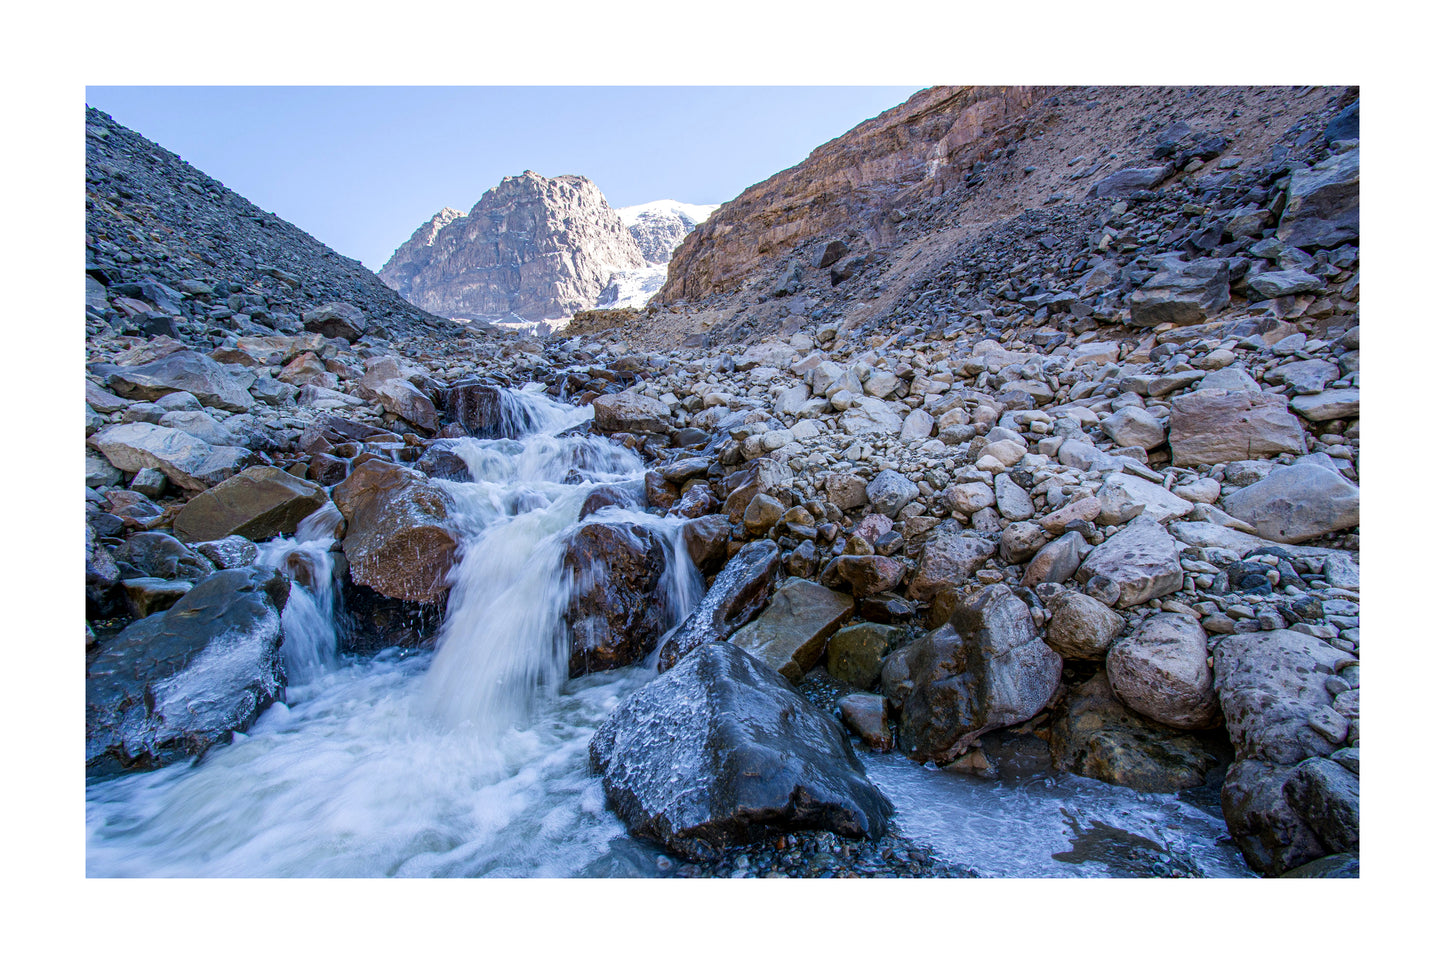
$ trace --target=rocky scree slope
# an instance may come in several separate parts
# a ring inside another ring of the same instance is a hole
[[[563,321],[580,309],[591,308],[616,273],[644,268],[647,260],[633,237],[593,183],[580,175],[549,178],[527,171],[486,192],[464,217],[448,209],[433,217],[396,251],[379,273],[381,278],[413,303],[442,316],[488,321]]]
[[[93,309],[87,391],[88,653],[93,661],[123,625],[133,638],[220,569],[248,566],[257,541],[296,524],[277,505],[334,505],[350,648],[428,644],[453,554],[439,479],[466,469],[447,451],[460,434],[497,434],[496,387],[541,381],[555,397],[595,407],[591,430],[637,450],[651,467],[641,491],[600,493],[591,508],[622,500],[677,519],[710,591],[671,642],[659,683],[680,668],[700,687],[767,688],[783,721],[807,716],[785,695],[791,683],[867,747],[987,777],[1020,753],[1096,779],[1221,805],[1234,840],[1260,873],[1357,874],[1359,722],[1358,150],[1347,105],[1292,137],[1303,142],[1276,167],[1230,168],[1223,182],[1103,199],[1118,247],[1154,245],[1170,257],[1083,273],[1070,291],[1054,293],[1040,244],[989,307],[966,307],[970,293],[933,285],[918,292],[919,312],[849,329],[804,316],[794,333],[757,344],[631,350],[620,331],[547,340],[484,331],[387,339],[311,333],[254,337],[183,327],[178,336],[122,334]],[[670,831],[668,811],[647,811],[649,775],[614,772],[605,745],[593,749],[614,803],[685,850],[703,827],[753,840],[770,818],[729,809]],[[614,568],[584,603],[626,615],[646,605],[661,553],[599,553]],[[606,669],[600,655],[646,651],[600,629],[575,665]],[[208,529],[183,516],[215,504],[246,506]],[[665,704],[665,686],[641,690],[628,726]],[[386,547],[399,538],[424,565],[397,567]],[[714,656],[724,641],[751,657],[736,672]],[[111,765],[148,766],[122,743],[106,750]],[[593,542],[626,548],[632,537],[595,524]],[[705,746],[707,729],[685,729],[676,747]]]
[[[749,190],[720,209],[670,263],[670,281],[642,319],[621,319],[638,345],[674,344],[688,338],[747,343],[824,319],[846,330],[884,317],[932,322],[913,298],[929,288],[945,288],[951,308],[1017,308],[1017,292],[1007,282],[1023,273],[1058,292],[1105,260],[1129,262],[1152,253],[1134,237],[1098,247],[1112,201],[1137,192],[1180,204],[1209,194],[1212,211],[1185,213],[1197,228],[1225,213],[1212,201],[1220,186],[1238,184],[1240,171],[1302,163],[1329,118],[1356,96],[1343,88],[1085,88],[933,88],[813,152],[806,161]],[[957,271],[958,261],[977,261],[967,273]]]

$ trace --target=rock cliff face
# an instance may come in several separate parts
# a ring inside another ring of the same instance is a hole
[[[753,187],[720,208],[715,216],[682,243],[669,267],[669,278],[661,293],[662,301],[693,300],[737,286],[763,260],[783,254],[810,240],[846,231],[864,237],[872,247],[885,247],[894,235],[894,208],[909,201],[938,194],[967,178],[973,164],[991,150],[993,134],[1031,106],[1036,89],[1021,87],[937,87],[920,92],[904,103],[814,150],[805,161]]]
[[[575,311],[595,306],[600,293],[616,272],[644,267],[647,259],[594,183],[581,176],[544,177],[529,170],[486,192],[467,215],[443,209],[401,246],[380,272],[380,277],[415,305],[442,316],[488,321],[538,321],[570,318]]]

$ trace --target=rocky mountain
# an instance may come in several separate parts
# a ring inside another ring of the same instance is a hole
[[[584,177],[568,175],[549,179],[529,170],[486,192],[466,216],[447,209],[425,222],[380,270],[380,277],[414,304],[441,316],[486,321],[533,322],[566,320],[579,309],[594,307],[602,290],[617,272],[644,268],[647,262],[635,240],[593,182]]]
[[[638,311],[592,312],[562,338],[432,320],[131,132],[89,117],[86,350],[87,872],[424,874],[935,875],[1080,872],[1141,876],[1358,876],[1361,689],[1361,327],[1358,90],[1341,88],[953,88],[925,92],[718,210],[675,254],[668,283],[690,293]],[[475,707],[516,703],[521,737],[503,785],[539,797],[504,797],[474,735],[439,746],[462,777],[434,783],[436,727],[412,730],[381,710],[419,683],[460,697],[468,725],[495,722]],[[378,816],[399,797],[406,809],[372,835],[315,816],[339,771],[313,765],[342,729],[350,755],[389,761],[348,788]],[[1035,818],[1077,845],[1021,872],[1030,844],[1009,845],[1024,799],[1014,776],[1063,773]],[[328,611],[346,685],[293,686],[329,669],[296,661],[297,624]],[[999,816],[1000,862],[932,816],[950,811]],[[603,797],[635,839],[619,848],[590,835]],[[298,707],[261,739],[229,745],[277,701]],[[228,786],[269,806],[259,831],[221,800]],[[207,765],[150,783],[126,774],[205,754]],[[478,214],[429,224],[432,251]],[[557,701],[534,698],[571,675],[590,678]],[[395,825],[425,818],[415,841],[397,841]],[[522,236],[528,205],[499,212]],[[417,781],[444,798],[415,807]]]
[[[649,263],[665,265],[685,236],[708,218],[718,205],[688,204],[671,200],[661,200],[616,209]]]

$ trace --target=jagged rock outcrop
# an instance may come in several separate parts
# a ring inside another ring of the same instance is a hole
[[[895,232],[892,214],[899,205],[934,195],[965,179],[973,162],[991,148],[992,133],[1031,105],[1035,90],[1025,87],[933,87],[814,150],[801,164],[773,176],[720,207],[714,216],[682,242],[670,265],[668,279],[659,295],[663,302],[696,299],[734,287],[765,259],[787,253],[807,241],[830,241],[833,233],[854,232],[861,240],[859,247],[886,247]]]
[[[465,217],[444,209],[420,227],[379,272],[381,278],[414,304],[441,316],[488,321],[537,321],[566,319],[579,310],[596,306],[599,295],[617,271],[643,268],[647,262],[637,243],[594,183],[582,176],[570,175],[548,178],[528,170],[487,191]]]
[[[638,245],[645,259],[652,264],[666,264],[685,236],[706,219],[717,206],[687,204],[670,200],[663,200],[616,209],[617,213]]]

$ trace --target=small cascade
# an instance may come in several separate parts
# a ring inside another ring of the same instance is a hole
[[[330,501],[302,521],[295,537],[275,539],[261,546],[258,564],[273,566],[291,577],[291,590],[282,617],[285,638],[281,650],[289,686],[308,684],[337,665],[336,599],[337,587],[334,578],[334,562],[330,551],[341,515]]]

